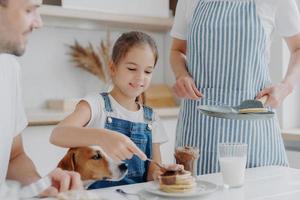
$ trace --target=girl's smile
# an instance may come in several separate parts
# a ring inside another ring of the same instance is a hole
[[[129,83],[130,86],[134,88],[142,88],[145,86],[143,84],[137,83]]]

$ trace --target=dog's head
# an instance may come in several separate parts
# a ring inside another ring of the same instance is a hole
[[[117,181],[122,179],[127,173],[128,169],[126,163],[117,164],[112,161],[99,147],[93,147],[86,147],[70,148],[66,154],[59,163],[58,167],[65,170],[74,171],[78,172],[80,174],[83,181],[88,180],[108,180]]]

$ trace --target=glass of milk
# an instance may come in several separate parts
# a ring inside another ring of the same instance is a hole
[[[237,143],[222,143],[218,144],[219,160],[221,171],[223,178],[223,183],[225,188],[229,188],[240,187],[244,184],[245,171],[247,158],[247,144]]]

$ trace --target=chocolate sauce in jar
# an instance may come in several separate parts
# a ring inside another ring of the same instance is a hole
[[[199,156],[199,150],[198,148],[185,146],[186,147],[180,147],[176,148],[174,156],[175,156],[176,162],[178,164],[180,164],[184,166],[184,170],[189,171],[191,172],[193,176],[196,176],[197,174],[197,163]]]

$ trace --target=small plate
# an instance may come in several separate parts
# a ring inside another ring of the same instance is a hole
[[[164,192],[159,189],[159,185],[155,183],[152,183],[148,185],[143,189],[148,192],[156,195],[168,197],[192,197],[196,196],[205,195],[212,193],[217,190],[217,185],[213,183],[198,180],[196,188],[193,191],[184,193],[170,193]]]

